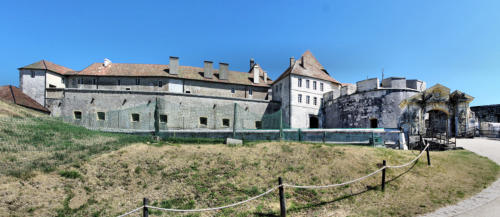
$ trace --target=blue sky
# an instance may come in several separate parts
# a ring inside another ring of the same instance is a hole
[[[271,78],[276,78],[287,68],[289,56],[298,57],[309,48],[335,79],[345,83],[352,83],[370,77],[381,77],[381,68],[385,69],[385,76],[402,76],[412,79],[417,78],[427,82],[428,87],[440,83],[453,90],[458,89],[476,97],[472,105],[499,104],[500,80],[500,1],[421,0],[417,1],[376,0],[364,1],[154,1],[3,1],[0,10],[0,85],[19,83],[17,68],[39,60],[45,59],[79,71],[94,62],[102,62],[103,58],[109,58],[114,62],[168,64],[168,56],[179,56],[181,65],[202,66],[204,60],[228,62],[232,70],[247,71],[249,59],[253,57],[269,73]]]

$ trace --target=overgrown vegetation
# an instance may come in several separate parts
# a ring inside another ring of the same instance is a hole
[[[276,185],[278,177],[291,184],[318,185],[337,183],[357,178],[376,170],[384,158],[391,165],[404,163],[416,156],[418,152],[343,145],[308,144],[288,142],[248,142],[241,146],[228,146],[220,144],[223,140],[173,138],[158,142],[151,141],[149,137],[98,132],[63,123],[54,118],[0,118],[0,196],[0,216],[115,216],[140,206],[143,197],[149,198],[152,205],[167,208],[191,209],[225,205],[257,195]],[[324,189],[284,189],[289,216],[413,216],[428,212],[471,196],[486,187],[498,177],[500,167],[491,161],[467,151],[431,152],[433,166],[427,166],[424,157],[410,169],[388,169],[386,191],[380,192],[380,175],[343,187]],[[151,216],[276,216],[279,210],[278,191],[244,205],[215,212],[183,214],[151,211]]]

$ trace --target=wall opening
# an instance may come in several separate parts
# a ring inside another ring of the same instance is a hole
[[[258,129],[262,129],[262,122],[260,121],[256,121],[255,124],[255,128]]]
[[[426,120],[426,124],[427,130],[428,131],[432,133],[444,133],[446,132],[448,127],[447,124],[448,116],[445,112],[438,110],[432,110],[428,112],[428,120]]]
[[[132,122],[139,122],[140,120],[140,115],[137,113],[133,113],[132,115],[131,113]]]
[[[378,120],[376,119],[370,119],[370,128],[378,128]]]
[[[200,117],[199,120],[200,127],[207,127],[208,123],[208,121],[207,117]]]
[[[97,119],[99,120],[103,120],[104,122],[105,118],[105,112],[97,112]]]
[[[318,117],[314,115],[310,115],[309,120],[309,128],[319,128],[319,121]]]
[[[80,111],[74,111],[74,119],[79,120],[81,120],[82,116],[82,112]]]
[[[161,114],[160,117],[160,123],[167,123],[168,121],[168,116],[164,114]]]
[[[500,114],[497,114],[496,117],[497,120],[495,121],[498,123],[500,123]]]
[[[230,120],[228,119],[222,119],[222,123],[223,127],[229,127],[230,125]]]

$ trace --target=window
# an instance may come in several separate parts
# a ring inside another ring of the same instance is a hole
[[[105,120],[105,112],[97,112],[97,119],[100,120]]]
[[[64,84],[65,84],[65,78],[61,78],[61,83]]]
[[[199,120],[201,128],[202,127],[206,127],[207,125],[207,123],[208,121],[206,117],[200,117]]]
[[[168,116],[164,114],[161,114],[159,118],[160,118],[160,123],[167,123],[168,121]]]
[[[136,85],[140,85],[140,78],[136,78]]]
[[[302,103],[302,94],[298,94],[298,103]]]
[[[249,94],[250,96],[253,95],[253,91],[252,88],[249,88]]]
[[[309,81],[310,80],[306,80],[306,88],[310,88]]]
[[[119,78],[117,81],[117,85],[120,86],[121,84],[121,80]]]
[[[139,122],[140,120],[140,115],[137,113],[133,113],[131,114],[132,122]]]
[[[313,100],[313,105],[317,105],[317,97],[314,97]]]
[[[163,81],[159,81],[158,84],[159,87],[163,87]]]
[[[82,116],[82,112],[80,111],[74,111],[74,119],[79,120],[81,120]]]
[[[262,129],[262,122],[260,121],[255,121],[255,128],[258,129]]]
[[[96,85],[97,83],[97,79],[93,79],[92,82],[93,85]]]
[[[78,79],[78,84],[83,84],[83,79]]]
[[[35,77],[35,73],[32,69],[30,72],[31,72],[31,78],[34,78]]]
[[[229,127],[230,125],[230,120],[228,119],[222,119],[222,123],[223,127]]]
[[[231,88],[231,93],[235,93],[235,88]]]
[[[72,79],[72,85],[75,86],[76,86],[76,79]]]
[[[188,90],[186,90],[186,93],[190,94],[191,92]]]
[[[313,90],[316,90],[317,88],[317,82],[315,81],[313,81]]]
[[[324,91],[324,84],[322,83],[320,83],[320,91]]]
[[[298,87],[302,87],[302,78],[298,78]]]
[[[306,104],[310,104],[310,96],[306,96]]]

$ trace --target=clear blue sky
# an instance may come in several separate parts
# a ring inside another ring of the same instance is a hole
[[[0,9],[0,85],[8,84],[19,85],[17,68],[39,60],[45,59],[79,71],[94,62],[102,62],[103,58],[109,58],[114,62],[168,64],[168,56],[179,56],[181,65],[202,66],[204,60],[229,62],[232,70],[247,71],[249,59],[253,57],[274,79],[285,70],[290,56],[299,57],[306,49],[310,49],[335,79],[345,83],[352,83],[370,77],[381,77],[381,68],[385,69],[386,76],[402,76],[412,79],[416,78],[426,81],[429,87],[439,82],[453,90],[459,89],[477,98],[472,105],[495,104],[500,103],[500,1],[468,1],[450,0],[388,1],[380,0],[358,1],[99,1],[2,1]]]

